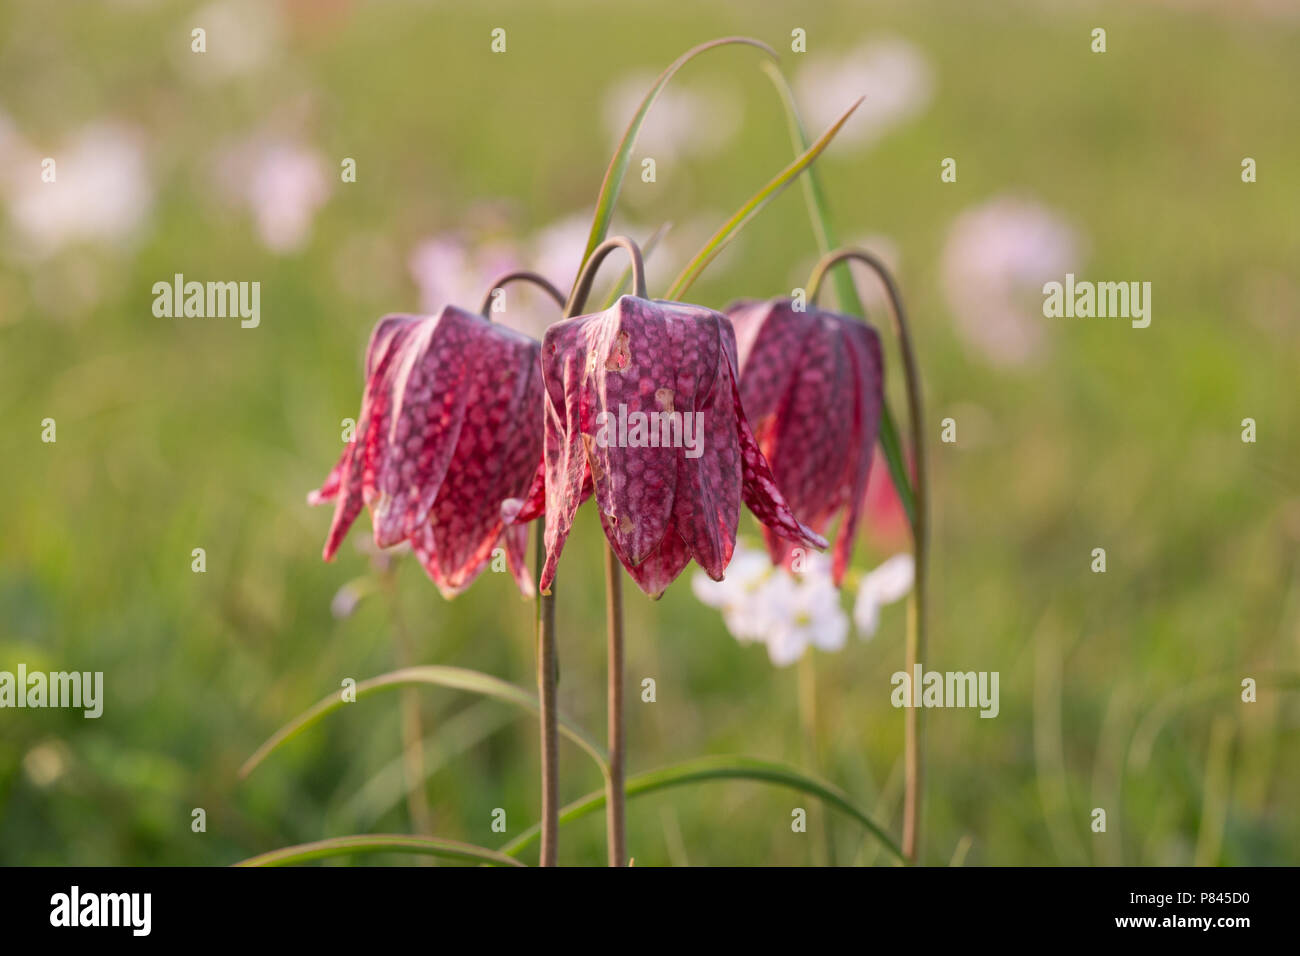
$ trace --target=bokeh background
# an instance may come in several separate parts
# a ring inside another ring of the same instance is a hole
[[[840,237],[865,243],[894,263],[910,305],[927,391],[934,508],[931,669],[1000,671],[1001,715],[984,721],[972,710],[927,712],[926,863],[1295,864],[1300,856],[1300,647],[1300,401],[1300,227],[1300,22],[1296,3],[519,3],[469,11],[466,4],[335,0],[57,3],[8,0],[0,15],[0,669],[103,670],[108,698],[98,721],[69,710],[0,710],[0,864],[225,864],[282,845],[349,833],[418,829],[496,847],[538,818],[536,722],[504,705],[431,688],[404,699],[423,736],[425,778],[411,801],[403,784],[401,695],[374,695],[330,717],[240,782],[237,767],[278,726],[341,684],[412,663],[453,663],[533,686],[532,610],[504,574],[486,574],[459,600],[444,602],[411,558],[371,555],[355,532],[332,565],[318,557],[330,516],[303,503],[341,452],[340,422],[358,412],[363,344],[380,314],[476,304],[496,271],[524,264],[569,282],[612,144],[652,76],[690,45],[721,34],[748,33],[778,47],[810,127],[820,130],[858,94],[868,101],[820,163]],[[900,822],[902,711],[890,707],[890,675],[903,666],[903,604],[886,606],[876,636],[778,668],[693,595],[688,573],[656,604],[628,587],[629,772],[714,753],[788,760],[837,783],[897,834]],[[661,292],[695,247],[792,156],[780,106],[752,51],[734,47],[691,64],[671,85],[638,149],[617,224],[640,239],[667,220],[674,226],[649,262],[652,292]],[[665,792],[629,804],[629,847],[639,864],[887,863],[859,829],[792,792],[736,781]],[[559,603],[562,708],[598,736],[605,734],[598,532],[588,507],[564,556]],[[801,286],[817,252],[800,189],[788,190],[692,290],[710,306]],[[1151,281],[1154,322],[1043,318],[1041,284],[1070,270],[1083,279]],[[261,281],[261,324],[153,317],[151,286],[178,273],[202,280]],[[855,563],[863,571],[909,546],[895,502],[875,494]],[[563,828],[562,862],[604,862],[603,821],[599,814]],[[564,800],[600,786],[589,759],[562,743]],[[550,312],[521,291],[506,321],[537,330]],[[891,404],[905,414],[892,336],[887,333]],[[861,279],[872,318],[884,320],[880,289]],[[810,808],[809,833],[790,832],[794,806]],[[1241,678],[1260,681],[1257,703],[1240,701]],[[655,184],[634,175],[646,155],[657,159]],[[643,677],[658,681],[655,704],[634,694]],[[492,28],[507,29],[507,53],[489,52]],[[207,54],[189,51],[193,27],[207,29]],[[790,53],[792,28],[807,30],[808,53]],[[958,182],[940,183],[942,158],[957,159]],[[57,159],[57,184],[39,181],[44,156]],[[1107,833],[1090,831],[1092,807],[1107,809]],[[1090,52],[1092,28],[1107,29],[1107,53]],[[945,417],[957,421],[957,444],[938,442]],[[1242,158],[1258,161],[1258,183],[1241,182]],[[1094,547],[1107,549],[1107,573],[1089,571]],[[491,832],[496,807],[507,810],[508,835]],[[1257,420],[1258,442],[1241,442],[1244,417]],[[57,443],[40,441],[44,418],[57,420]],[[356,159],[357,182],[340,181],[343,158]],[[206,809],[207,832],[191,832],[193,808]]]

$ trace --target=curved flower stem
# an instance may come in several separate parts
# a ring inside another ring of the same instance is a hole
[[[541,753],[541,783],[542,789],[540,867],[557,866],[558,815],[559,807],[557,688],[558,666],[555,639],[555,598],[553,581],[550,591],[544,594],[538,586],[536,633],[537,641],[537,672]],[[545,560],[545,517],[537,521],[535,546],[536,568],[539,579]]]
[[[608,862],[611,867],[625,866],[627,860],[625,830],[625,787],[624,783],[625,741],[623,699],[623,606],[620,562],[607,541],[605,547],[605,574],[606,582],[608,667],[607,682],[607,715],[609,762],[609,774],[606,781]],[[585,307],[598,268],[609,253],[617,249],[624,249],[631,259],[634,296],[647,298],[643,258],[640,248],[632,239],[618,235],[608,239],[595,248],[581,270],[565,310],[566,317],[578,316]]]
[[[923,431],[922,388],[908,322],[898,286],[886,266],[871,253],[857,249],[840,249],[827,254],[817,264],[809,280],[807,290],[808,300],[814,303],[828,270],[841,261],[851,260],[863,263],[872,269],[885,285],[889,297],[904,367],[915,468],[915,520],[913,524],[915,572],[914,585],[908,607],[906,650],[906,671],[911,676],[926,654],[926,599],[928,584],[928,485]],[[902,848],[910,863],[918,858],[924,771],[922,744],[921,708],[913,706],[905,710],[904,744],[905,790]]]
[[[619,248],[624,249],[630,255],[632,266],[633,294],[641,298],[647,298],[644,264],[640,247],[631,239],[624,236],[615,236],[606,240],[594,249],[586,261],[565,307],[565,317],[571,317],[581,314],[591,290],[591,287],[600,264],[608,254]]]
[[[541,840],[539,864],[544,867],[557,866],[557,853],[559,800],[557,695],[558,659],[555,640],[555,598],[553,584],[550,592],[544,594],[539,587],[536,608],[536,638],[541,764]],[[526,282],[542,290],[562,308],[566,305],[563,293],[540,274],[527,270],[516,270],[505,273],[493,280],[479,310],[480,314],[490,321],[490,309],[495,292],[513,281]],[[545,521],[543,517],[537,522],[535,551],[537,572],[539,576],[545,560]]]
[[[532,285],[542,290],[563,309],[565,305],[565,299],[563,293],[554,285],[538,273],[527,270],[515,270],[504,274],[496,278],[491,284],[480,306],[479,313],[485,318],[490,319],[490,309],[494,294],[500,289],[513,282],[524,282]]]
[[[662,239],[672,227],[672,222],[665,222],[655,229],[640,247],[643,259],[648,259]],[[617,282],[602,306],[603,309],[611,308],[623,293],[623,289],[627,284],[632,275],[633,266],[629,265]]]

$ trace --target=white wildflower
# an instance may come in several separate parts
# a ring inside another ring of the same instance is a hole
[[[772,662],[778,666],[786,666],[798,660],[811,645],[830,652],[844,647],[849,629],[849,620],[840,603],[840,595],[831,578],[829,559],[819,554],[808,555],[801,572],[794,575],[782,568],[773,568],[765,551],[748,548],[739,542],[723,581],[714,582],[701,571],[695,574],[692,583],[694,593],[704,603],[721,609],[728,630],[741,642],[759,641],[766,645]]]
[[[881,606],[901,600],[912,588],[914,577],[914,559],[910,553],[901,553],[888,559],[874,570],[865,575],[860,583],[854,606],[853,617],[859,636],[865,638],[873,636],[878,627]]]

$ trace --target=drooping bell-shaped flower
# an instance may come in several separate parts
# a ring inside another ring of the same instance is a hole
[[[508,565],[525,595],[534,591],[525,563],[527,529],[522,524],[504,525],[500,503],[527,491],[541,453],[542,385],[538,341],[450,305],[435,316],[388,315],[377,324],[367,348],[365,389],[353,439],[322,487],[307,499],[313,504],[337,501],[323,557],[330,560],[364,505],[370,508],[376,545],[384,549],[406,540],[444,596],[452,598],[471,583],[503,543]]]
[[[606,311],[561,321],[548,328],[542,348],[546,417],[544,465],[526,498],[503,509],[515,521],[530,520],[545,508],[547,557],[541,576],[541,589],[547,590],[586,487],[593,486],[601,523],[615,553],[643,591],[657,598],[693,558],[715,579],[721,579],[734,551],[741,500],[773,532],[820,549],[826,542],[795,519],[776,485],[744,415],[736,382],[736,347],[733,328],[723,315],[699,306],[624,296]]]
[[[851,558],[854,536],[867,485],[883,399],[883,370],[880,340],[875,330],[860,320],[811,307],[798,311],[789,298],[766,301],[740,301],[726,310],[737,334],[740,362],[740,390],[744,408],[779,486],[797,517],[820,533],[840,509],[845,512],[833,549],[832,577],[839,586]],[[765,528],[765,537],[773,562],[790,566],[793,557],[792,544]]]

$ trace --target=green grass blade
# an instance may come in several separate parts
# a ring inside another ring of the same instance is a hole
[[[882,404],[879,439],[889,471],[910,525],[915,526],[915,503],[910,474],[906,468],[895,419],[886,401]],[[824,255],[839,245],[829,216],[829,205],[816,167],[809,169],[804,185],[806,203],[819,250]],[[808,149],[808,140],[791,88],[783,73],[774,64],[765,62],[760,65],[777,90],[786,115],[789,134],[796,154]],[[839,309],[848,314],[866,317],[865,309],[857,292],[848,261],[834,266],[831,273]]]
[[[745,757],[722,756],[701,758],[633,776],[626,781],[626,794],[629,799],[669,788],[714,780],[743,779],[788,787],[817,797],[824,803],[853,818],[874,836],[900,863],[903,859],[902,852],[884,830],[837,788],[782,763]],[[592,792],[563,808],[558,821],[563,824],[600,810],[605,804],[605,792],[601,790]],[[514,857],[538,838],[541,829],[534,826],[500,849],[503,854]]]
[[[746,202],[736,212],[714,235],[686,266],[665,295],[670,300],[676,299],[688,289],[708,265],[767,204],[778,195],[825,150],[843,125],[865,98],[860,97],[821,137]]]
[[[402,669],[359,682],[355,688],[356,700],[372,693],[412,685],[432,685],[479,694],[513,704],[534,714],[538,713],[538,700],[533,694],[505,681],[483,673],[461,668],[437,666],[422,666]],[[240,769],[239,776],[244,779],[272,752],[345,704],[340,693],[336,692],[324,698],[283,726],[259,748]],[[558,718],[560,733],[567,737],[589,754],[604,774],[608,775],[608,760],[601,746],[573,721],[562,714]]]
[[[606,237],[636,141],[650,109],[665,86],[680,69],[696,57],[710,50],[726,45],[743,44],[759,49],[775,61],[778,57],[773,49],[761,41],[747,37],[731,36],[716,39],[699,45],[684,53],[661,73],[643,99],[622,137],[611,159],[600,188],[588,241],[578,273],[594,250]]]
[[[910,525],[915,528],[915,501],[910,475],[904,464],[902,449],[895,421],[887,403],[882,401],[879,431],[879,441],[887,463],[893,483],[898,494]]]
[[[426,855],[481,864],[516,867],[525,866],[518,861],[497,851],[475,845],[445,839],[398,834],[366,834],[337,837],[278,849],[235,863],[236,867],[274,867],[300,864],[314,860],[357,854],[392,852]]]
[[[819,172],[814,165],[803,180],[805,198],[818,249],[824,256],[838,245],[830,218],[829,206]],[[809,141],[790,86],[781,70],[773,63],[763,62],[761,67],[776,89],[786,115],[787,127],[794,151],[797,156],[808,149]],[[835,267],[832,273],[838,302],[841,310],[857,315],[866,315],[846,262]]]
[[[437,774],[459,756],[471,750],[502,729],[512,724],[517,716],[514,711],[501,707],[492,698],[484,698],[439,722],[437,728],[424,737],[420,764],[424,773],[417,779],[410,779],[407,753],[398,753],[368,779],[352,796],[338,804],[333,804],[326,820],[339,821],[338,825],[321,827],[330,831],[357,829],[367,831],[373,828],[383,815],[407,798],[410,793],[419,791]]]

